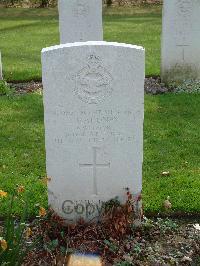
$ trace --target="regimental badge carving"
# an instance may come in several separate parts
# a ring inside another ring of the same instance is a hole
[[[177,6],[178,14],[185,17],[186,16],[190,16],[192,13],[192,1],[190,0],[177,0]]]
[[[89,7],[86,3],[82,3],[82,1],[78,0],[76,2],[76,4],[74,10],[74,14],[76,17],[80,17],[85,16],[89,13]]]
[[[87,57],[87,61],[86,66],[83,67],[75,76],[75,93],[78,97],[81,100],[86,103],[91,104],[97,104],[101,102],[111,95],[113,90],[112,85],[112,81],[113,79],[111,75],[108,70],[104,67],[101,58],[96,55],[92,54]]]

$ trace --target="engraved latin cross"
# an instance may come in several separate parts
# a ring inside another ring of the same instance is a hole
[[[98,195],[97,182],[97,168],[110,168],[110,163],[100,164],[97,163],[97,150],[100,148],[96,147],[94,147],[92,148],[93,152],[93,162],[91,163],[83,164],[79,164],[79,167],[87,168],[88,167],[93,169],[93,191],[95,195]]]

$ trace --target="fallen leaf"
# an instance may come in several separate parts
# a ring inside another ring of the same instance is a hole
[[[200,225],[198,224],[194,224],[196,225],[193,225],[196,230],[200,230]]]
[[[51,181],[51,177],[47,177],[49,176],[45,177],[42,179],[42,181],[45,185],[49,184],[47,183]]]
[[[25,234],[27,239],[28,238],[31,236],[32,236],[32,230],[29,228],[27,228]]]
[[[8,246],[6,240],[2,239],[0,239],[0,244],[1,248],[5,251],[6,250]]]
[[[17,191],[19,193],[23,193],[25,191],[25,187],[23,186],[18,186]]]
[[[163,176],[170,176],[170,172],[168,171],[164,171],[160,174]]]
[[[192,262],[192,259],[190,257],[184,256],[181,261],[184,262]]]
[[[41,207],[40,206],[39,212],[39,216],[42,217],[46,216],[46,212],[45,208]]]
[[[172,207],[172,205],[170,201],[170,197],[168,195],[167,200],[164,201],[164,205],[163,203],[165,209],[171,209]]]
[[[0,190],[0,197],[3,197],[1,198],[6,197],[7,197],[7,195],[8,193],[2,190]]]

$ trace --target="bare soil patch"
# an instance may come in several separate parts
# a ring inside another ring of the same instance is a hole
[[[145,80],[145,91],[147,94],[151,94],[155,95],[157,94],[161,94],[173,91],[173,89],[172,88],[168,88],[164,83],[162,83],[159,77],[147,77]],[[32,82],[14,83],[10,83],[10,86],[15,89],[15,91],[19,94],[29,93],[31,92],[40,91],[44,88],[43,87],[41,82],[30,81]]]
[[[127,266],[131,265],[138,266],[158,266],[185,265],[196,266],[200,265],[200,227],[196,220],[187,220],[155,219],[155,220],[144,218],[141,227],[137,228],[130,226],[126,227],[127,230],[122,232],[119,228],[113,228],[117,223],[108,219],[109,223],[105,222],[97,224],[92,224],[80,223],[75,226],[68,226],[63,227],[62,223],[57,217],[52,217],[40,222],[39,226],[32,229],[36,236],[40,235],[42,238],[40,245],[28,255],[26,260],[22,266],[41,265],[67,265],[70,255],[78,253],[83,255],[88,254],[97,254],[102,260],[102,265],[107,266],[115,265],[118,266]]]

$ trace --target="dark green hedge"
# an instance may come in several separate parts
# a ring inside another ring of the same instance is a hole
[[[0,4],[4,4],[3,5],[8,7],[11,6],[16,6],[35,7],[49,7],[56,6],[58,0],[0,0]],[[115,5],[122,6],[126,5],[130,5],[147,4],[145,3],[152,4],[157,4],[162,2],[162,0],[102,0],[104,4],[108,6]]]

